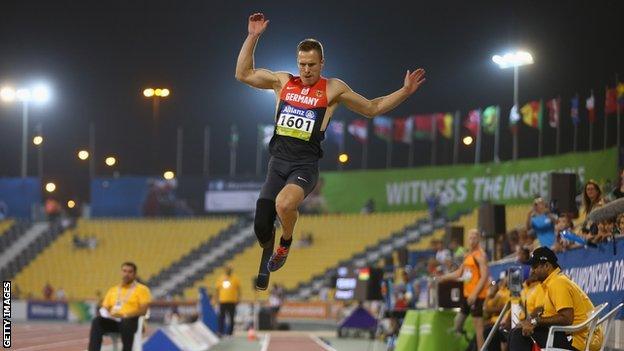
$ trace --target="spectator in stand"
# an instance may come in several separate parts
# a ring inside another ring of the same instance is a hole
[[[42,291],[43,296],[45,300],[52,300],[54,294],[54,290],[50,283],[48,282],[47,282]]]
[[[551,214],[543,198],[541,196],[534,199],[532,208],[529,212],[527,217],[526,226],[527,230],[534,230],[538,240],[542,246],[552,247],[555,242],[554,224],[557,218],[552,214]]]
[[[453,260],[456,264],[460,264],[463,260],[466,250],[463,246],[459,245],[458,241],[454,238],[452,238],[449,243],[448,247],[452,255]]]
[[[431,242],[432,247],[436,252],[435,257],[439,264],[445,265],[446,261],[451,259],[452,257],[450,250],[443,247],[443,243],[442,240],[436,239],[432,239]]]
[[[616,222],[617,228],[619,232],[620,235],[624,234],[624,213],[618,215]]]
[[[563,213],[557,220],[555,227],[556,241],[552,248],[556,252],[563,252],[567,250],[580,247],[581,245],[580,243],[569,239],[571,239],[568,234],[573,234],[574,230],[574,226],[571,218],[572,214],[568,213]]]
[[[360,212],[363,214],[370,214],[375,212],[376,207],[375,202],[373,198],[369,198],[362,208]]]
[[[580,222],[584,223],[587,216],[590,213],[595,209],[604,205],[604,201],[602,196],[602,192],[599,185],[593,180],[589,180],[585,185],[584,188],[582,200],[583,207],[580,213]]]
[[[620,170],[617,185],[609,194],[608,196],[608,200],[610,201],[618,199],[624,197],[624,168]]]
[[[58,301],[65,301],[67,298],[66,294],[63,288],[62,287],[58,287],[60,288],[56,289],[55,298]]]

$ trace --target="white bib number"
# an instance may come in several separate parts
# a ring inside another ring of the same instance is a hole
[[[305,141],[309,140],[313,130],[315,122],[315,112],[307,110],[304,115],[299,115],[287,113],[280,113],[277,123],[276,134],[286,136],[297,138]]]

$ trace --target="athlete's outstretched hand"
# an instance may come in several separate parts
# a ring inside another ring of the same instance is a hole
[[[404,87],[407,91],[410,94],[414,93],[425,81],[425,69],[419,68],[413,72],[407,71],[405,76],[404,83]]]
[[[262,34],[267,27],[269,20],[265,20],[264,14],[262,13],[253,13],[249,18],[248,29],[248,33],[251,35],[258,35]]]

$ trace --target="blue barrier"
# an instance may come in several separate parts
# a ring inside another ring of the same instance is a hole
[[[613,242],[600,244],[597,248],[583,248],[571,250],[558,254],[558,262],[562,269],[562,271],[578,284],[581,289],[586,292],[595,305],[605,302],[609,302],[609,309],[624,301],[624,239],[621,238],[616,241],[616,255],[613,254]],[[490,273],[492,277],[498,277],[499,273],[514,264],[512,263],[494,264],[490,265]],[[618,314],[617,319],[624,319],[624,310]]]
[[[0,210],[1,214],[7,217],[22,218],[30,218],[33,205],[41,205],[41,182],[39,178],[31,177],[29,178],[0,178]]]

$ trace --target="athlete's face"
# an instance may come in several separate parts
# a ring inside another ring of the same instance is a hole
[[[320,78],[322,68],[324,63],[319,53],[315,50],[308,51],[299,51],[297,57],[297,61],[299,69],[299,74],[304,85],[310,86],[315,84]]]
[[[478,231],[474,229],[471,229],[468,235],[468,241],[471,248],[471,249],[475,249],[479,246],[480,242],[480,238],[481,239]]]

